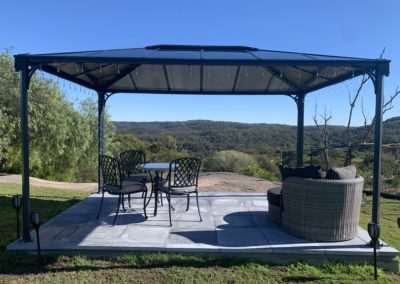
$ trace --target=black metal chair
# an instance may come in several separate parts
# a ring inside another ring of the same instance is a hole
[[[120,153],[119,157],[121,162],[123,177],[124,180],[127,180],[140,182],[146,185],[146,183],[149,178],[149,174],[138,167],[141,164],[145,164],[146,160],[145,153],[139,150],[128,150]],[[128,195],[128,203],[131,207],[130,200],[130,195]],[[144,194],[141,195],[144,197]]]
[[[169,212],[170,226],[172,226],[171,211],[172,206],[171,203],[171,195],[187,195],[187,204],[186,211],[190,210],[189,209],[190,199],[190,193],[195,193],[196,197],[197,206],[200,219],[202,222],[202,218],[200,212],[198,197],[198,179],[200,168],[201,163],[200,159],[190,157],[186,157],[171,161],[169,167],[168,179],[167,182],[160,184],[157,191],[166,193],[167,198],[169,206]]]
[[[104,199],[104,193],[107,192],[112,195],[118,195],[118,204],[116,214],[114,218],[113,225],[114,225],[118,215],[120,209],[121,203],[123,204],[125,194],[138,193],[142,192],[144,196],[143,208],[145,217],[147,219],[146,209],[146,205],[147,189],[146,185],[141,182],[134,181],[130,180],[124,180],[122,173],[122,168],[118,160],[112,157],[104,155],[100,155],[100,166],[103,178],[104,185],[102,191],[102,197],[97,219],[99,219],[100,214],[102,207]]]

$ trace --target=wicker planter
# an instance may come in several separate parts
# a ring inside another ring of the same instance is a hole
[[[282,228],[287,232],[305,239],[317,241],[343,241],[353,239],[357,234],[364,179],[360,177],[348,180],[303,179],[303,178],[292,177],[285,180],[282,186],[282,197],[283,201],[282,216]]]

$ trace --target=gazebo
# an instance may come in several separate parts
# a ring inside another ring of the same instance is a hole
[[[370,59],[264,50],[243,46],[156,45],[140,48],[44,54],[21,54],[15,56],[15,70],[20,72],[22,151],[23,237],[26,242],[31,240],[29,227],[30,195],[29,172],[28,92],[30,79],[34,73],[38,69],[93,90],[98,93],[98,151],[99,155],[104,153],[103,111],[108,98],[117,93],[197,94],[204,95],[284,95],[293,99],[297,105],[297,166],[303,166],[304,126],[304,98],[309,93],[339,83],[357,76],[366,74],[372,79],[376,93],[375,112],[375,121],[372,222],[376,228],[379,224],[379,208],[381,168],[382,120],[383,92],[383,77],[389,75],[389,59]],[[101,188],[100,171],[99,169],[99,189]]]

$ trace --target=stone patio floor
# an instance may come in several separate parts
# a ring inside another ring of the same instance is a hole
[[[279,225],[267,220],[268,206],[266,194],[254,193],[215,193],[205,192],[200,194],[199,200],[203,222],[199,221],[195,198],[191,198],[190,210],[186,212],[186,197],[172,197],[172,203],[175,208],[172,217],[173,227],[169,226],[168,208],[166,198],[164,198],[164,206],[158,206],[158,216],[153,216],[154,200],[152,200],[147,208],[148,220],[144,218],[141,197],[135,196],[132,200],[132,207],[128,208],[128,203],[125,199],[126,212],[120,212],[115,225],[112,225],[117,203],[117,197],[106,195],[100,218],[95,220],[102,195],[94,194],[68,209],[41,226],[40,235],[43,253],[107,255],[119,254],[131,251],[143,252],[152,251],[190,253],[209,255],[225,255],[261,259],[271,263],[284,264],[301,260],[316,264],[320,264],[327,260],[354,263],[372,263],[372,249],[367,245],[370,239],[367,232],[360,227],[356,239],[342,242],[316,242],[304,240],[284,232]],[[396,258],[400,252],[385,244],[378,252],[379,266],[398,272],[399,264]],[[32,253],[36,253],[36,242],[25,243],[18,240],[8,245],[7,250],[26,251]],[[36,234],[32,231],[32,238]]]

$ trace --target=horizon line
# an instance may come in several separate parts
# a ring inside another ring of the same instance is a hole
[[[157,121],[138,121],[116,120],[111,120],[111,122],[116,123],[177,123],[198,122],[200,121],[211,122],[234,123],[241,124],[258,125],[256,124],[273,125],[277,125],[292,126],[296,127],[298,125],[296,124],[275,123],[271,122],[252,122],[230,121],[220,120],[202,119],[190,119],[186,120],[179,120]],[[400,116],[394,116],[389,118],[388,117],[385,121],[384,119],[383,122],[388,122],[386,121],[400,119]],[[329,124],[327,125],[330,126],[334,126],[347,127],[347,125]],[[314,124],[310,124],[312,125],[304,125],[304,127],[313,127],[317,126]],[[361,127],[365,125],[363,125],[353,125],[350,127]],[[370,122],[369,124],[366,125],[370,125]]]

